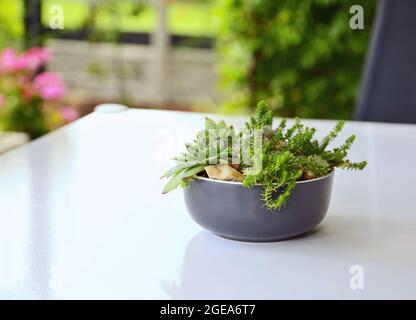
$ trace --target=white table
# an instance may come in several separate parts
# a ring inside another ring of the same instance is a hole
[[[164,182],[158,178],[172,163],[167,160],[204,124],[203,114],[177,112],[129,110],[117,113],[95,113],[21,148],[0,156],[0,298],[40,298],[44,299],[83,298],[186,298],[276,299],[281,298],[416,298],[416,213],[415,166],[416,126],[349,122],[341,137],[357,133],[357,140],[350,153],[353,160],[369,160],[368,168],[363,172],[349,172],[337,171],[331,204],[326,218],[317,230],[307,236],[283,242],[259,244],[235,242],[218,238],[203,230],[188,217],[180,190],[162,197],[161,192]],[[351,289],[350,284],[351,277],[360,275],[364,274],[363,289]],[[306,121],[325,132],[333,126],[333,121]],[[228,118],[229,122],[241,126],[243,118]]]
[[[28,142],[30,137],[26,134],[21,132],[1,132],[0,130],[0,154],[1,154],[18,147]]]

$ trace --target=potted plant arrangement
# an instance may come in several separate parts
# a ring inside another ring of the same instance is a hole
[[[180,185],[185,188],[184,195],[187,207],[194,220],[205,228],[222,237],[244,241],[276,241],[297,236],[313,229],[323,220],[329,205],[335,168],[362,170],[367,165],[366,161],[355,163],[347,159],[348,152],[355,139],[353,134],[340,146],[330,149],[329,145],[338,136],[345,123],[341,121],[321,140],[315,138],[316,129],[305,126],[297,118],[290,128],[284,118],[277,127],[273,128],[273,116],[264,102],[260,102],[257,107],[255,116],[248,121],[245,129],[238,131],[231,126],[227,126],[224,121],[217,123],[210,119],[206,118],[205,130],[200,131],[193,143],[187,144],[185,152],[175,158],[177,165],[164,173],[162,177],[170,178],[162,193],[167,193]]]

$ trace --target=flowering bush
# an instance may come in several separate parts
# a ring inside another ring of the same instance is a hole
[[[50,55],[47,49],[34,47],[22,53],[18,53],[13,49],[9,48],[0,52],[0,128],[3,130],[27,132],[31,138],[36,138],[66,123],[68,123],[79,117],[76,110],[64,105],[63,100],[66,93],[65,85],[59,75],[51,72],[36,73],[49,61]]]

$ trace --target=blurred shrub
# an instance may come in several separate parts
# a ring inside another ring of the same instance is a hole
[[[23,1],[0,0],[0,49],[10,45],[21,47],[23,38]]]
[[[22,53],[18,53],[14,48],[7,48],[0,52],[0,129],[7,131],[16,131],[25,132],[29,134],[31,138],[36,138],[64,124],[75,120],[78,116],[77,112],[63,103],[63,99],[66,91],[64,84],[59,75],[49,72],[38,72],[50,58],[49,52],[43,48],[32,48]]]
[[[348,9],[358,1],[315,0],[219,0],[216,12],[220,23],[218,49],[221,56],[221,68],[222,82],[226,87],[234,89],[232,97],[226,104],[226,111],[234,111],[246,108],[254,108],[258,100],[265,99],[279,116],[295,116],[319,118],[351,118],[369,39],[370,31],[374,17],[376,1],[367,1],[362,3],[365,15],[365,30],[353,30],[348,26],[351,15]]]

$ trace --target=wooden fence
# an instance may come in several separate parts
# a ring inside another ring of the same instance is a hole
[[[217,89],[218,76],[216,70],[216,56],[214,51],[205,49],[187,48],[177,48],[172,50],[164,57],[162,64],[156,52],[158,49],[153,46],[125,44],[93,43],[85,41],[59,40],[54,39],[47,42],[52,54],[52,59],[48,67],[52,71],[60,73],[69,87],[72,97],[81,101],[126,101],[133,104],[166,105],[185,105],[203,103],[213,104],[221,100],[221,95]]]
[[[84,39],[72,40],[52,39],[57,32],[48,29],[40,23],[41,11],[41,0],[25,0],[25,17],[26,39],[27,46],[36,45],[35,39],[42,39],[46,32],[49,39],[45,44],[51,49],[53,59],[47,69],[61,73],[69,87],[72,97],[84,101],[116,101],[129,102],[135,104],[167,105],[176,104],[190,104],[202,102],[215,103],[220,99],[220,94],[216,89],[217,79],[215,54],[212,49],[202,48],[180,48],[172,46],[172,37],[167,30],[166,0],[152,0],[157,16],[157,24],[154,32],[149,35],[150,40],[148,44],[104,43],[89,42]]]

